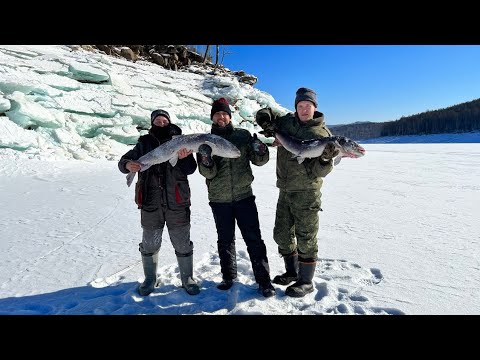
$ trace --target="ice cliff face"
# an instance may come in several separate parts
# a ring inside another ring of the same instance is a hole
[[[250,84],[240,81],[241,75],[226,71],[212,74],[211,69],[196,65],[190,65],[179,71],[168,70],[154,63],[141,60],[134,62],[110,56],[100,51],[94,52],[81,49],[74,50],[67,46],[10,46],[0,45],[0,151],[20,151],[35,156],[53,155],[62,158],[100,158],[115,159],[129,148],[150,126],[150,112],[161,107],[169,112],[174,123],[180,126],[185,134],[210,131],[210,111],[213,100],[220,97],[229,98],[232,109],[232,121],[235,126],[247,129],[252,132],[260,130],[254,122],[254,113],[262,107],[268,106],[281,111],[288,111],[276,103],[271,95],[254,88]]]

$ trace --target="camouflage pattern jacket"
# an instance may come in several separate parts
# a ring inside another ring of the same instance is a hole
[[[323,183],[323,178],[333,170],[333,162],[331,159],[328,163],[324,163],[318,158],[306,159],[300,165],[292,154],[281,146],[279,146],[277,152],[276,171],[277,179],[276,186],[281,190],[291,192],[310,190],[320,190]],[[265,108],[258,111],[268,113],[272,121],[276,128],[296,138],[304,140],[331,136],[332,134],[325,124],[323,114],[315,110],[314,118],[306,122],[301,122],[295,113],[289,113],[283,116],[276,115],[270,108]]]
[[[212,126],[212,134],[221,136],[235,145],[240,151],[242,155],[238,158],[225,158],[217,156],[213,156],[214,163],[212,168],[205,167],[199,160],[198,162],[199,173],[205,177],[208,190],[208,197],[210,202],[217,202],[221,203],[237,201],[241,200],[253,195],[253,193],[251,185],[254,179],[250,163],[259,166],[266,164],[269,160],[269,154],[268,147],[266,152],[262,157],[254,152],[252,146],[253,138],[249,131],[244,129],[238,129],[228,126],[220,131],[216,131],[216,127]]]

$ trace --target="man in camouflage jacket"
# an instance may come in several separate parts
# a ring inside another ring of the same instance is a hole
[[[208,190],[208,196],[216,226],[218,238],[217,243],[223,280],[217,287],[222,290],[230,289],[237,274],[236,252],[235,245],[235,222],[237,222],[247,247],[256,281],[259,285],[258,291],[265,297],[275,296],[275,290],[271,283],[266,247],[261,235],[257,209],[251,185],[254,179],[250,163],[259,166],[266,164],[269,159],[268,147],[257,138],[252,136],[248,130],[234,128],[231,122],[231,112],[228,102],[224,97],[213,102],[211,113],[212,124],[211,133],[222,137],[234,144],[241,151],[241,156],[237,158],[225,158],[211,155],[212,148],[206,144],[200,146],[197,159],[200,174],[205,177]]]
[[[294,281],[297,281],[286,289],[286,295],[294,297],[302,297],[314,290],[312,281],[315,271],[318,247],[317,242],[317,235],[319,227],[319,218],[318,214],[321,209],[321,189],[323,178],[332,171],[333,165],[332,159],[339,153],[333,146],[327,146],[321,157],[306,159],[300,164],[276,139],[273,144],[278,146],[276,168],[277,179],[276,184],[280,190],[277,205],[273,237],[278,245],[279,253],[283,256],[286,269],[285,273],[274,278],[273,283],[287,285]],[[313,90],[306,88],[301,88],[296,91],[295,106],[296,112],[287,114],[283,116],[276,114],[269,108],[260,109],[256,115],[256,121],[263,128],[266,135],[273,136],[275,130],[281,131],[291,136],[304,140],[331,136],[332,134],[325,124],[323,114],[317,111],[317,103],[316,94]]]

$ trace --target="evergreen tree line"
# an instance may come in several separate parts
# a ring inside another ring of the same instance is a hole
[[[345,125],[329,126],[335,135],[340,135],[349,137],[353,139],[362,140],[378,137],[387,136],[422,135],[444,133],[460,133],[480,130],[480,99],[468,102],[443,109],[435,110],[400,118],[399,120],[386,122],[374,123],[370,122],[349,124]]]

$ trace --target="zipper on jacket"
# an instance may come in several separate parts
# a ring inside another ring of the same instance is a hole
[[[229,162],[230,175],[231,181],[231,187],[232,201],[235,201],[234,189],[233,178],[233,169],[232,160],[228,159],[230,160],[226,160]]]

